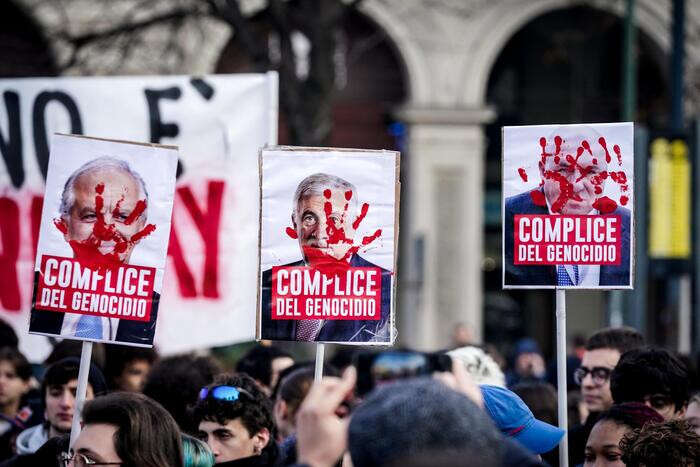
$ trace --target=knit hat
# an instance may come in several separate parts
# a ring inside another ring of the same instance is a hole
[[[536,419],[531,411],[518,395],[507,389],[495,386],[480,385],[486,410],[503,434],[513,438],[535,454],[545,453],[556,447],[566,431]]]
[[[368,397],[353,413],[349,427],[349,449],[354,467],[380,466],[413,456],[433,452],[463,452],[478,461],[472,465],[490,465],[500,457],[501,436],[487,416],[465,395],[454,391],[438,381],[427,377],[400,381],[377,388]]]

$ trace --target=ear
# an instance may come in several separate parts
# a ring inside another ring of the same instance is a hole
[[[267,445],[270,440],[270,433],[267,428],[263,428],[257,433],[253,436],[254,445],[256,452],[260,453]]]
[[[294,212],[292,212],[291,217],[291,221],[293,226],[296,231],[297,228],[297,224],[296,224]]]
[[[279,398],[274,405],[274,409],[275,419],[287,421],[289,416],[288,407],[285,401]]]

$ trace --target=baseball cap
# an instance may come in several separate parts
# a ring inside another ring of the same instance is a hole
[[[486,385],[480,385],[486,410],[496,425],[504,435],[511,437],[534,453],[539,454],[547,452],[556,447],[566,431],[536,419],[531,411],[518,395],[507,389],[501,387]]]

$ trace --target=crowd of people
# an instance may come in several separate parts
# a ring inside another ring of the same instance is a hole
[[[152,349],[118,346],[96,346],[88,378],[86,402],[81,413],[82,429],[71,447],[68,440],[76,404],[80,346],[70,339],[57,344],[43,365],[31,365],[17,348],[18,339],[10,327],[0,323],[0,446],[0,467],[118,465],[135,467],[278,466],[332,467],[337,466],[558,466],[558,444],[568,438],[570,466],[694,466],[700,459],[700,397],[693,362],[668,350],[647,346],[639,332],[629,328],[605,328],[576,343],[569,360],[569,430],[557,427],[557,401],[552,372],[533,339],[517,342],[509,365],[492,347],[467,344],[430,355],[404,350],[363,351],[342,347],[324,368],[324,378],[314,381],[314,362],[298,361],[275,345],[255,345],[229,369],[212,357],[188,355],[160,358]]]

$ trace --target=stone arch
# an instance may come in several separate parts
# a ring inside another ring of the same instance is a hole
[[[396,49],[405,66],[405,76],[408,92],[407,101],[418,102],[426,101],[430,93],[430,81],[427,74],[428,70],[424,63],[418,48],[412,39],[413,35],[410,29],[410,24],[399,20],[394,9],[390,9],[378,2],[363,2],[360,11],[376,23],[378,27],[383,29]]]
[[[511,38],[523,27],[535,18],[553,10],[569,8],[573,6],[587,6],[605,11],[620,16],[624,15],[623,2],[606,2],[593,0],[577,2],[566,0],[546,0],[535,2],[498,2],[488,11],[484,13],[478,27],[481,32],[474,35],[477,39],[468,49],[475,51],[466,62],[465,67],[462,73],[464,86],[460,96],[464,105],[484,105],[490,73],[500,53]],[[637,3],[636,12],[637,25],[664,53],[670,50],[670,5],[668,1],[642,0]],[[689,63],[695,63],[700,54],[695,45],[688,41],[686,46]],[[694,21],[693,16],[687,15]]]

